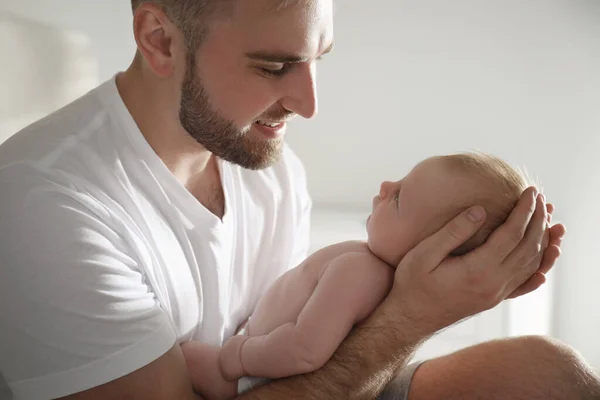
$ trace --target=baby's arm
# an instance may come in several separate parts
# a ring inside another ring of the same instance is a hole
[[[251,337],[234,336],[225,343],[220,360],[225,378],[233,380],[245,375],[269,378],[277,378],[310,372],[318,369],[326,363],[356,323],[365,318],[375,309],[388,293],[393,279],[394,270],[372,255],[367,253],[346,253],[334,259],[325,270],[309,300],[301,312],[296,323],[288,323],[277,328],[267,335]]]
[[[206,400],[221,400],[233,398],[237,395],[237,381],[228,381],[222,376],[219,364],[219,358],[222,347],[210,345],[196,341],[191,341],[185,343],[180,346],[185,360],[192,385],[194,391]]]

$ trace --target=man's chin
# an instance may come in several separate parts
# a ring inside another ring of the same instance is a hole
[[[283,151],[283,142],[281,142],[279,147],[271,147],[259,153],[255,153],[250,156],[251,160],[245,168],[255,170],[259,170],[271,167],[277,163],[281,158]]]
[[[227,152],[223,155],[215,154],[221,158],[232,163],[240,166],[246,169],[255,170],[261,170],[272,166],[280,160],[283,152],[284,140],[248,140],[243,147]]]

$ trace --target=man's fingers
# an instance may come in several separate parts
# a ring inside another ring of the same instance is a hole
[[[544,283],[547,281],[544,275],[540,273],[536,273],[530,277],[527,281],[512,292],[506,299],[512,299],[527,294],[536,290]]]
[[[505,261],[505,270],[510,274],[515,276],[515,288],[525,281],[531,275],[537,270],[542,259],[544,249],[543,244],[547,226],[546,223],[547,218],[545,205],[541,196],[538,196],[536,203],[536,209],[527,228],[525,235],[520,243]],[[531,265],[534,264],[537,259],[537,265]]]
[[[557,224],[550,227],[549,231],[550,235],[549,244],[551,245],[555,245],[559,247],[561,246],[563,238],[566,233],[566,229],[564,225],[560,224]]]
[[[549,235],[547,229],[544,235],[543,245],[541,246],[542,252],[535,258],[534,258],[524,270],[527,271],[536,271],[525,283],[520,286],[515,291],[519,290],[519,288],[529,285],[532,285],[528,282],[537,275],[542,275],[545,282],[545,275],[549,272],[560,253],[560,251],[557,246],[551,246],[551,249],[548,248],[548,239]],[[513,280],[512,287],[519,285],[523,279],[518,277],[518,274]],[[530,292],[523,292],[519,295],[525,294]],[[529,291],[537,290],[537,286],[535,289]]]
[[[552,215],[555,209],[554,205],[550,203],[548,203],[546,204],[547,218],[547,222],[549,225],[552,221]]]
[[[480,206],[474,206],[460,214],[432,235],[425,239],[406,255],[412,259],[418,259],[416,267],[425,269],[430,272],[436,268],[450,253],[461,245],[474,235],[481,227],[484,223],[486,214],[484,208]]]
[[[550,243],[549,244],[550,233],[548,228],[547,227],[547,222],[546,225],[546,229],[544,232],[541,246],[541,250],[543,251],[547,248]]]
[[[518,202],[505,222],[492,233],[488,239],[483,245],[466,255],[468,257],[477,257],[482,253],[486,259],[478,262],[478,265],[486,266],[497,265],[503,262],[519,244],[523,238],[527,229],[529,223],[535,211],[536,205],[535,197],[536,199],[537,192],[535,188],[529,187],[522,195]]]
[[[542,260],[538,269],[538,272],[546,274],[550,271],[556,262],[556,260],[560,257],[561,251],[559,247],[555,245],[550,245],[545,251]]]

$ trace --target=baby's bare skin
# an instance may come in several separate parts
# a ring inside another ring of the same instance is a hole
[[[385,297],[391,288],[393,281],[394,269],[378,258],[370,251],[366,242],[350,241],[329,246],[315,253],[300,265],[280,277],[262,297],[246,328],[246,336],[236,335],[225,343],[221,355],[221,366],[226,380],[234,380],[244,376],[256,376],[268,378],[276,378],[313,371],[325,364],[355,324],[367,317]]]
[[[454,204],[472,204],[483,190],[480,182],[464,174],[449,172],[448,166],[438,159],[429,159],[419,164],[399,182],[382,182],[380,192],[373,200],[373,211],[367,222],[368,241],[349,241],[331,245],[316,252],[299,265],[278,278],[261,298],[246,326],[244,334],[231,337],[221,348],[196,342],[182,346],[194,386],[209,400],[218,400],[234,397],[237,393],[237,380],[245,376],[275,379],[315,371],[327,362],[354,326],[371,314],[385,298],[392,286],[396,266],[415,245],[442,227],[450,217],[460,212]]]
[[[357,262],[361,262],[368,258],[372,258],[371,264],[375,268],[379,265],[386,266],[389,270],[387,275],[380,271],[378,272],[388,277],[390,286],[393,278],[393,269],[373,255],[364,241],[348,241],[329,246],[314,253],[296,268],[289,271],[277,280],[262,297],[246,327],[246,334],[250,336],[257,336],[266,335],[284,323],[296,323],[300,314],[307,304],[312,295],[320,279],[335,258],[350,253],[359,253],[368,257],[348,257],[349,261],[355,258]],[[356,268],[360,268],[362,266],[349,264],[345,269],[335,273],[343,273],[352,274]],[[371,290],[384,290],[387,285],[381,285],[371,288]],[[353,290],[349,286],[346,290]]]
[[[222,348],[193,342],[182,345],[194,387],[208,400],[219,400],[234,397],[237,393],[237,379],[243,376],[257,376],[267,378],[277,378],[314,371],[325,364],[355,324],[366,318],[382,301],[391,288],[395,269],[378,258],[370,251],[366,242],[348,241],[329,246],[314,253],[298,266],[278,278],[258,303],[255,311],[245,327],[245,334],[231,337]]]

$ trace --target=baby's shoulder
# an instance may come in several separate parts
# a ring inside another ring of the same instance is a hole
[[[359,279],[367,277],[370,279],[382,280],[387,281],[393,279],[394,269],[377,257],[370,251],[364,251],[360,248],[356,248],[339,254],[328,262],[326,268],[332,273],[356,276]]]
[[[314,253],[316,255],[322,255],[327,258],[331,259],[347,253],[365,253],[372,254],[368,247],[367,243],[364,241],[355,240],[353,241],[346,241],[330,245],[323,248]]]
[[[308,257],[302,264],[328,264],[332,260],[339,256],[349,252],[369,252],[368,247],[365,242],[357,241],[347,241],[326,246],[316,251]]]

